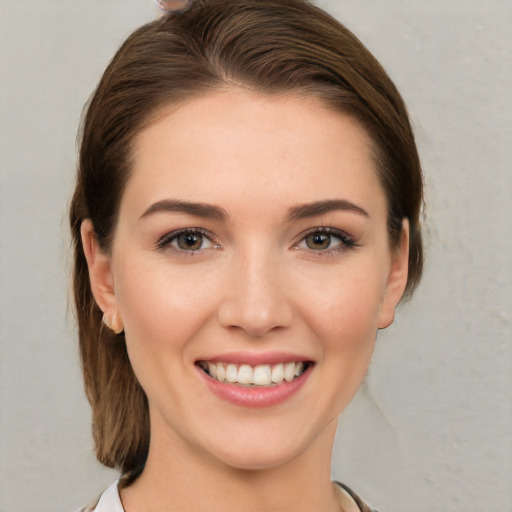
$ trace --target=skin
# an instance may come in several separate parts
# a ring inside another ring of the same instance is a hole
[[[352,118],[325,107],[319,100],[291,95],[263,96],[236,88],[210,93],[164,111],[136,137],[133,158],[133,173],[123,195],[111,254],[104,254],[97,245],[91,221],[83,222],[82,235],[95,299],[108,318],[124,330],[131,364],[148,397],[151,422],[151,444],[147,464],[139,480],[121,492],[126,512],[190,510],[201,511],[272,511],[303,510],[339,511],[339,503],[330,484],[330,460],[338,415],[353,397],[366,373],[378,330],[391,324],[407,280],[408,226],[405,220],[401,246],[391,251],[386,228],[386,199],[375,173],[369,137]],[[281,404],[255,409],[232,404],[210,392],[194,363],[231,351],[253,353],[292,352],[314,362],[308,379],[299,391]],[[212,205],[223,210],[227,218],[200,216],[182,209],[144,212],[163,200],[184,201]],[[181,228],[200,228],[206,232],[197,251],[184,250],[172,236],[163,247],[158,241],[167,234]],[[329,209],[306,217],[290,216],[290,209],[326,200],[343,200],[360,209]],[[343,237],[324,235],[327,249],[310,232],[327,227],[343,232]],[[354,509],[346,499],[345,510]]]

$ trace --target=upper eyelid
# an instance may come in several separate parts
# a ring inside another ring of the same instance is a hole
[[[332,256],[343,253],[349,250],[358,248],[359,244],[355,238],[345,231],[341,229],[325,226],[319,226],[321,227],[312,228],[304,232],[298,237],[296,242],[293,243],[292,248],[312,254],[316,256]],[[315,233],[320,233],[330,235],[339,239],[340,243],[333,247],[329,247],[325,249],[320,249],[316,250],[308,247],[300,247],[301,244],[306,243],[305,240],[307,236]]]
[[[329,226],[319,226],[311,228],[304,231],[299,235],[297,237],[297,242],[301,241],[307,236],[313,233],[319,233],[330,234],[338,237],[342,239],[347,239],[351,241],[355,242],[355,238],[351,234],[346,231],[342,229],[336,228]]]
[[[200,234],[206,237],[213,243],[217,243],[216,238],[211,232],[203,228],[197,227],[187,227],[183,228],[179,228],[168,232],[159,238],[156,243],[156,248],[162,248],[166,246],[178,236],[183,233]]]
[[[298,235],[296,237],[292,245],[294,248],[309,235],[313,233],[323,233],[332,235],[341,239],[344,245],[357,245],[355,238],[351,234],[344,230],[330,226],[321,225],[306,229]],[[198,227],[183,227],[168,232],[159,238],[156,243],[156,248],[161,248],[166,246],[178,236],[184,233],[200,234],[208,238],[213,243],[218,245],[219,243],[216,236],[210,231],[204,228]]]

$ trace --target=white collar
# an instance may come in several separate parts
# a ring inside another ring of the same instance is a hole
[[[124,509],[122,505],[118,489],[118,480],[109,486],[102,494],[99,501],[96,506],[93,512],[124,512]]]
[[[118,481],[114,481],[102,494],[93,512],[125,512],[120,497],[118,487]],[[345,496],[344,500],[340,495],[341,502],[345,502],[347,498],[357,507],[353,510],[359,510],[353,499],[347,491],[342,487],[336,484],[336,488],[340,494]]]

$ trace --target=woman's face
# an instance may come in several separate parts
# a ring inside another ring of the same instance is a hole
[[[407,274],[407,239],[400,251],[390,251],[386,227],[386,198],[375,174],[368,135],[349,117],[326,108],[317,100],[291,95],[264,96],[235,89],[208,94],[166,111],[136,138],[133,159],[133,171],[123,196],[110,259],[98,252],[89,260],[96,299],[107,314],[116,313],[123,322],[130,361],[149,401],[153,444],[158,443],[160,448],[182,446],[238,468],[264,468],[282,464],[313,447],[331,443],[338,415],[352,398],[367,371],[377,330],[392,322],[394,309],[403,292]]]

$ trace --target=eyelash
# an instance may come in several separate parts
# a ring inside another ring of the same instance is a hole
[[[200,235],[204,239],[210,241],[214,248],[218,248],[219,246],[214,237],[209,231],[201,228],[182,228],[184,229],[179,229],[166,234],[159,239],[156,245],[157,249],[162,250],[169,248],[181,253],[192,255],[195,253],[199,253],[205,249],[191,250],[181,249],[176,247],[172,247],[171,244],[181,235],[187,235],[196,236]]]
[[[339,253],[351,248],[357,247],[357,244],[353,238],[345,232],[335,228],[322,226],[313,228],[302,234],[298,242],[293,245],[293,249],[304,249],[320,255],[329,255]],[[177,252],[192,255],[198,253],[205,249],[189,250],[170,246],[181,235],[201,236],[204,240],[205,237],[216,249],[220,247],[212,233],[202,228],[182,228],[166,234],[159,239],[156,244],[157,249],[162,250],[166,249],[170,247]],[[299,247],[300,244],[305,243],[308,236],[318,234],[327,235],[332,238],[336,238],[340,241],[339,245],[332,248],[321,249],[317,250],[307,247],[303,248]]]
[[[354,239],[344,231],[330,227],[322,226],[313,228],[302,234],[298,243],[294,244],[294,249],[302,249],[299,245],[306,242],[307,236],[319,234],[331,236],[331,238],[336,238],[340,240],[340,244],[332,248],[327,247],[326,249],[315,250],[308,247],[304,248],[304,249],[316,254],[323,256],[324,255],[334,255],[345,251],[349,249],[357,247],[358,245]]]

